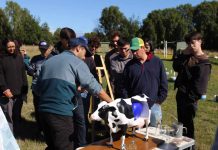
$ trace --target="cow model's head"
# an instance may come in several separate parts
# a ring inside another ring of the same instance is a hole
[[[91,115],[91,119],[94,120],[99,121],[103,120],[107,120],[108,118],[108,113],[109,111],[113,111],[116,109],[113,107],[109,107],[111,106],[107,105],[107,102],[103,101],[100,103],[99,104],[97,110]]]

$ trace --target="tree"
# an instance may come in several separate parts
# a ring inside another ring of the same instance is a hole
[[[23,43],[28,44],[38,44],[41,34],[41,30],[39,25],[39,21],[32,16],[27,9],[23,9],[22,12],[22,16],[23,16],[21,25],[23,30],[21,34],[20,32],[19,34],[15,36],[19,38],[18,39],[23,41]]]
[[[197,6],[196,7],[194,11],[193,21],[196,28],[199,31],[203,34],[204,38],[204,45],[206,49],[217,49],[218,45],[217,43],[218,39],[218,2],[212,1],[214,2],[204,2],[200,4]]]
[[[127,32],[125,32],[129,34],[125,37],[130,40],[132,39],[132,38],[137,36],[138,38],[139,27],[140,29],[139,24],[140,24],[139,19],[134,17],[133,15],[132,18],[131,16],[127,22],[126,21],[127,27]]]
[[[128,39],[130,39],[135,36],[136,36],[137,33],[139,28],[139,21],[133,17],[132,16],[129,20],[122,14],[124,13],[120,12],[118,7],[116,6],[111,6],[109,7],[107,9],[107,7],[102,10],[101,16],[99,20],[100,25],[99,26],[97,29],[97,33],[103,37],[103,38],[105,37],[101,35],[103,35],[107,36],[107,41],[109,40],[111,35],[114,31],[118,31],[120,32],[122,37],[124,37]]]
[[[99,35],[95,32],[91,32],[89,33],[85,33],[84,36],[89,39],[95,36],[97,36]]]
[[[3,10],[1,8],[0,11],[0,40],[2,40],[10,36],[11,34],[11,29],[9,24],[8,19],[5,14]]]
[[[193,8],[190,4],[186,4],[184,5],[180,5],[177,7],[176,8],[176,9],[180,14],[187,24],[188,26],[188,32],[195,30],[195,29],[193,21],[193,17],[194,7]]]
[[[31,44],[38,43],[40,39],[41,40],[43,39],[48,41],[48,42],[52,43],[52,35],[49,31],[49,28],[47,23],[43,24],[41,28],[39,24],[39,19],[37,19],[30,14],[29,10],[21,8],[16,2],[11,1],[7,1],[6,4],[6,6],[4,10],[5,13],[7,18],[8,18],[10,27],[12,31],[11,34],[12,37],[26,44]]]
[[[19,38],[22,37],[23,31],[24,31],[21,25],[22,21],[22,10],[20,6],[15,2],[9,1],[7,1],[6,4],[5,13],[8,19],[9,19],[9,23],[12,30],[12,37],[17,39],[21,39]],[[19,36],[20,35],[22,36]]]
[[[126,20],[125,16],[120,12],[118,7],[116,6],[111,6],[108,8],[104,8],[102,12],[101,16],[99,20],[100,24],[100,28],[102,28],[104,33],[108,36],[115,30],[120,31],[121,27],[122,28],[124,20]]]
[[[53,34],[53,42],[54,44],[58,42],[59,40],[60,42],[60,34],[61,28],[57,28]]]
[[[52,33],[50,31],[49,27],[47,23],[43,23],[41,26],[41,33],[40,40],[44,40],[49,43],[51,44],[52,42]]]

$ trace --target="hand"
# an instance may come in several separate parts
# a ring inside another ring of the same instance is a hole
[[[25,54],[26,56],[26,49],[25,48],[21,48],[20,51],[23,57],[24,57]]]
[[[4,91],[3,94],[8,98],[12,98],[13,96],[12,91],[11,93],[10,89],[8,89]]]
[[[186,55],[192,54],[192,49],[189,47],[187,47],[184,51],[183,49],[183,54],[187,54]]]
[[[87,91],[85,89],[80,86],[78,86],[77,91],[81,93]]]

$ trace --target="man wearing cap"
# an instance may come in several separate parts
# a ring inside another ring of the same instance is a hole
[[[38,45],[39,49],[41,54],[34,56],[33,57],[30,62],[29,69],[27,71],[28,75],[32,76],[32,87],[31,85],[33,97],[33,101],[35,112],[35,117],[38,127],[39,131],[38,134],[40,135],[42,129],[41,128],[39,123],[38,108],[39,96],[36,95],[35,90],[37,79],[41,70],[41,67],[44,62],[53,55],[50,54],[51,52],[49,48],[51,46],[45,41],[40,41]]]
[[[130,48],[133,54],[134,58],[130,61],[127,64],[124,70],[124,75],[125,87],[123,91],[124,98],[125,97],[131,97],[140,94],[145,94],[150,98],[148,102],[149,102],[149,106],[151,109],[151,121],[150,125],[152,126],[156,126],[158,122],[162,121],[161,120],[161,116],[153,112],[161,112],[160,103],[161,105],[166,98],[167,96],[168,87],[167,82],[167,77],[165,72],[165,68],[162,62],[158,57],[154,56],[151,52],[147,52],[146,48],[145,47],[144,42],[141,38],[137,38],[137,37],[132,39],[130,44],[131,46]]]
[[[46,61],[43,65],[41,69],[40,75],[37,82],[37,93],[40,97],[39,105],[40,121],[44,132],[47,145],[47,149],[56,150],[69,150],[73,149],[74,128],[73,119],[73,111],[77,106],[77,102],[75,98],[78,84],[83,88],[87,89],[90,92],[99,96],[103,100],[109,102],[113,101],[106,93],[90,72],[87,66],[82,59],[86,59],[84,57],[91,54],[86,44],[86,41],[81,38],[75,38],[70,40],[69,45],[70,49],[65,51],[58,55],[54,56]]]

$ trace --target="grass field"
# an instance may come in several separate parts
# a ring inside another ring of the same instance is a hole
[[[201,150],[209,150],[214,140],[215,133],[218,126],[218,119],[217,115],[218,111],[218,103],[213,101],[214,95],[218,95],[218,75],[217,77],[218,71],[218,59],[211,59],[212,65],[212,72],[208,88],[206,101],[199,101],[199,105],[197,113],[195,120],[195,125],[196,145],[196,149]],[[29,90],[28,97],[28,103],[24,103],[23,109],[22,111],[22,115],[26,120],[21,124],[22,128],[22,134],[17,140],[21,150],[41,150],[45,149],[45,144],[43,140],[37,138],[36,133],[35,125],[35,121],[33,116],[34,110],[33,111],[32,97],[31,90]],[[173,88],[173,82],[169,81],[169,91],[167,99],[162,105],[163,115],[163,124],[171,124],[176,120],[173,118],[177,116],[176,109],[175,92]],[[26,46],[28,54],[31,56],[36,55],[34,54],[39,53],[36,47]],[[170,61],[171,56],[169,55],[167,60],[163,60],[164,64],[168,71],[172,70],[172,61]],[[31,83],[31,79],[32,78],[28,77],[29,83]],[[162,54],[158,54],[161,58],[162,58]]]

